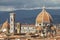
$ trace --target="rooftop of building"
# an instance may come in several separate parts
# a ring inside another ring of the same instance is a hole
[[[45,22],[49,23],[53,22],[52,16],[47,12],[45,8],[43,8],[41,12],[37,15],[36,20],[37,23],[41,23],[44,22],[45,24]]]

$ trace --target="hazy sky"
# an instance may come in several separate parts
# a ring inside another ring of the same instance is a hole
[[[38,7],[43,7],[44,4],[46,7],[60,7],[60,0],[0,0],[0,10],[8,10],[13,9],[26,8],[37,8],[35,7],[40,8]]]

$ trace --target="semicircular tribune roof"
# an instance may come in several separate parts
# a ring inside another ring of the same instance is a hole
[[[8,20],[7,20],[3,23],[2,28],[8,28],[9,26]]]
[[[36,22],[39,23],[45,22],[49,23],[53,22],[53,20],[51,16],[45,9],[44,7],[42,11],[42,12],[38,14],[36,18]]]

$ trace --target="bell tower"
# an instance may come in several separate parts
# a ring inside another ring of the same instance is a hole
[[[10,13],[10,33],[14,34],[15,26],[15,22],[14,24],[15,20],[15,13]]]

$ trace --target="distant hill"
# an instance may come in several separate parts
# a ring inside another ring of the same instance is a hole
[[[14,11],[15,15],[16,13],[15,22],[19,22],[25,24],[25,23],[28,24],[34,24],[35,22],[36,17],[41,11],[41,9],[38,9],[34,10],[18,10]],[[47,10],[52,16],[54,20],[53,24],[54,23],[60,23],[60,9],[55,10],[53,9],[47,9]],[[9,13],[11,12],[4,11],[0,11],[0,24],[4,22],[4,21],[8,19],[9,21]]]

